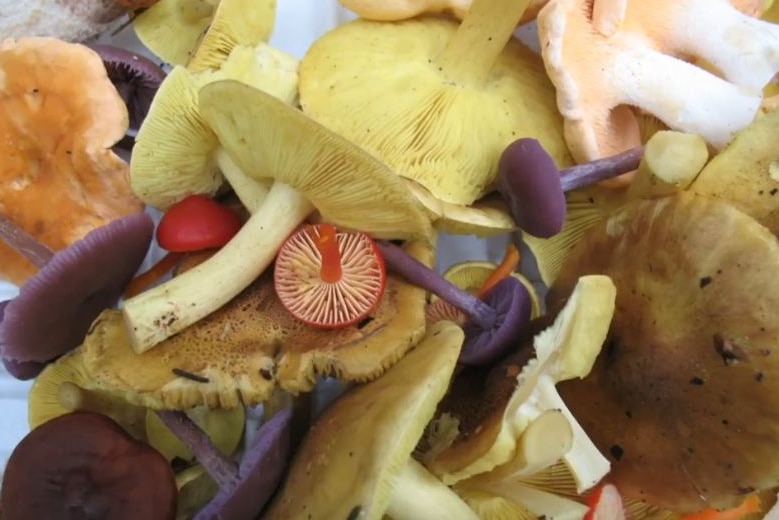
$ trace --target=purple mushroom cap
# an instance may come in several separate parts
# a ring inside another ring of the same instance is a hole
[[[165,71],[156,63],[144,56],[125,49],[109,45],[94,44],[90,46],[102,59],[109,77],[127,106],[128,110],[130,130],[137,130],[146,116],[152,101],[161,83],[166,76]]]
[[[11,376],[19,380],[29,380],[35,378],[45,367],[48,363],[36,362],[23,362],[2,358],[2,362],[5,369]],[[0,323],[4,318],[5,308],[11,300],[7,300],[3,301],[0,301]]]
[[[518,340],[529,325],[532,311],[532,303],[530,295],[526,287],[516,278],[509,276],[496,284],[485,296],[485,302],[497,311],[497,318],[494,327],[486,329],[471,320],[467,320],[463,328],[465,335],[465,341],[459,359],[461,363],[468,365],[487,365],[496,362],[518,346]]]
[[[153,238],[154,226],[151,217],[144,213],[134,213],[94,230],[68,247],[56,253],[48,263],[22,285],[18,296],[7,304],[3,320],[0,324],[0,355],[9,360],[19,362],[47,362],[68,352],[81,343],[95,318],[104,310],[115,305],[122,295],[123,290],[141,265]]]
[[[521,138],[508,145],[501,156],[499,163],[498,189],[509,207],[510,212],[517,225],[525,232],[540,238],[548,238],[560,232],[564,224],[566,215],[566,201],[559,169],[552,158],[537,140],[530,138]]]
[[[261,426],[240,462],[237,484],[232,488],[222,488],[208,504],[195,516],[194,520],[226,519],[235,520],[252,520],[258,517],[260,513],[277,488],[285,473],[291,456],[292,419],[293,419],[292,409],[288,408],[278,412]]]

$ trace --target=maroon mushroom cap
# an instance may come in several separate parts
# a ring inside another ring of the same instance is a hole
[[[177,507],[177,489],[173,472],[165,457],[149,446],[133,438],[111,419],[103,415],[89,412],[75,412],[52,419],[33,430],[16,446],[8,462],[0,493],[0,507],[5,520],[56,519],[167,520],[175,518]]]
[[[68,352],[80,344],[93,321],[102,311],[115,305],[120,298],[126,286],[140,267],[153,238],[154,225],[151,217],[144,213],[137,213],[116,220],[89,233],[82,239],[55,254],[49,263],[22,285],[18,296],[6,305],[4,318],[0,324],[0,356],[12,361],[48,362]]]

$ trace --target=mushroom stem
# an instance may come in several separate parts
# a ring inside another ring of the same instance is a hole
[[[231,158],[224,148],[219,147],[215,154],[216,162],[222,174],[229,184],[245,208],[252,214],[258,210],[268,194],[269,188],[266,184],[249,177]]]
[[[4,215],[0,214],[0,237],[4,242],[22,255],[29,261],[37,267],[42,268],[50,261],[54,254],[53,251]]]
[[[611,156],[580,164],[561,170],[560,175],[562,190],[566,192],[596,183],[596,182],[612,178],[638,168],[644,152],[644,146],[638,146],[621,153]]]
[[[617,53],[612,61],[604,66],[602,74],[608,77],[614,91],[623,93],[617,104],[628,104],[655,115],[671,128],[700,135],[715,147],[720,148],[727,144],[737,130],[749,124],[758,112],[762,98],[760,91],[751,91],[726,81],[698,67],[692,67],[684,61],[657,51],[636,46],[628,52]],[[705,90],[690,88],[690,84],[704,86]],[[657,95],[659,88],[663,93],[662,97]],[[701,103],[701,96],[709,101]],[[717,107],[716,114],[711,107]]]
[[[378,241],[377,245],[381,252],[388,267],[400,274],[416,285],[430,292],[447,301],[467,315],[475,324],[484,329],[489,329],[493,327],[497,318],[497,313],[494,309],[477,297],[450,282],[436,272],[406,253],[403,249],[387,241]]]
[[[699,56],[711,64],[729,81],[752,90],[759,91],[767,84],[779,69],[779,26],[743,13],[736,9],[730,1],[690,1],[677,3],[673,8],[682,10],[679,14],[667,19],[676,21],[676,26],[669,36],[679,48],[684,49],[692,55]],[[696,20],[696,24],[690,24],[689,20]]]
[[[224,246],[206,261],[168,281],[127,300],[122,309],[134,350],[138,353],[145,352],[167,338],[177,333],[223,306],[259,277],[273,261],[279,248],[287,237],[314,209],[312,204],[299,192],[290,186],[276,181],[259,210],[250,217],[238,233]]]
[[[160,419],[182,442],[186,446],[217,484],[221,490],[234,489],[238,484],[238,465],[224,456],[204,431],[188,416],[183,411],[171,410],[157,410],[157,414]]]
[[[485,81],[491,68],[504,48],[529,4],[529,0],[513,0],[508,2],[492,0],[474,0],[467,14],[454,35],[447,44],[437,61],[444,75],[453,82],[480,85]]]
[[[422,518],[442,518],[466,520],[475,520],[479,517],[457,494],[433,475],[421,464],[411,457],[398,477],[394,481],[389,506],[385,513],[394,520],[414,520]]]

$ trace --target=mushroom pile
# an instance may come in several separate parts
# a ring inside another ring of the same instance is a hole
[[[18,297],[0,303],[0,360],[13,377],[30,381],[28,433],[13,450],[0,485],[2,520],[39,518],[258,519],[674,519],[770,518],[779,490],[779,394],[773,389],[779,313],[779,113],[770,84],[779,70],[777,7],[761,0],[682,0],[655,5],[637,0],[342,0],[358,18],[322,33],[299,60],[272,44],[280,5],[274,0],[183,0],[58,2],[45,20],[46,0],[0,8],[0,100],[4,190],[0,191],[0,277],[20,286]],[[459,262],[440,272],[433,266],[447,264],[439,233],[508,238],[503,260]],[[138,37],[145,52],[104,44],[110,27]],[[517,37],[516,28],[536,22],[537,53]],[[532,251],[544,288],[521,269]]]

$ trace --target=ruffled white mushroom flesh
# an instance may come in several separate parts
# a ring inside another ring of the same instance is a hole
[[[320,250],[310,230],[318,237],[320,233],[316,227],[309,227],[291,236],[279,252],[274,273],[276,291],[290,312],[304,321],[321,326],[340,326],[360,320],[375,307],[384,290],[385,270],[372,239],[363,233],[336,232],[336,238],[341,259],[328,259]],[[340,261],[340,278],[336,281],[328,281],[322,277],[322,266],[329,261]]]

